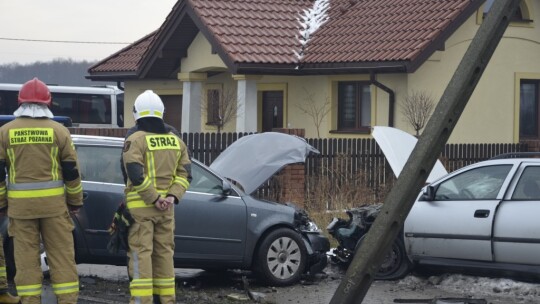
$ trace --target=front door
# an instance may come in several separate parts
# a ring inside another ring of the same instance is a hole
[[[267,132],[272,131],[273,128],[283,128],[283,91],[262,91],[262,132]]]
[[[181,130],[182,106],[182,95],[159,95],[162,100],[165,108],[164,117],[164,121],[168,124],[172,125],[174,127],[180,132]]]
[[[188,190],[182,198],[181,202],[175,207],[175,258],[192,266],[197,262],[199,267],[211,267],[208,263],[227,261],[233,263],[240,263],[244,258],[245,243],[247,230],[247,209],[245,203],[238,195],[223,195],[222,189],[223,181],[212,173],[194,161],[191,166],[193,179]]]

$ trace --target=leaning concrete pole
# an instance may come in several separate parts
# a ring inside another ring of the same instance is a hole
[[[364,298],[385,255],[389,251],[394,240],[398,234],[417,196],[454,128],[511,19],[522,0],[496,0],[480,27],[448,85],[424,131],[411,154],[395,185],[386,198],[382,209],[350,265],[346,274],[331,300],[330,304],[351,303],[362,303]]]

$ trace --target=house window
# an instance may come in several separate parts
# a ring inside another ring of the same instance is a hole
[[[216,89],[208,89],[207,92],[207,124],[219,124],[220,120],[219,116],[220,114],[220,90]]]
[[[539,92],[540,80],[521,80],[520,87],[520,137],[525,138],[536,138],[540,137],[539,122],[540,119],[539,114]]]
[[[368,131],[371,124],[371,93],[369,84],[365,82],[338,82],[338,126],[339,130],[364,131]]]
[[[532,21],[529,16],[530,16],[526,3],[523,1],[521,1],[520,5],[513,17],[512,17],[510,21],[513,22],[532,22]],[[491,8],[495,0],[486,0],[483,10],[483,17],[485,18],[487,14]]]

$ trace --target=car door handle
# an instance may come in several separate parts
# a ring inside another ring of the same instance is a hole
[[[474,214],[474,217],[477,218],[487,218],[489,216],[490,212],[490,210],[486,210],[480,209],[481,210],[476,210]]]

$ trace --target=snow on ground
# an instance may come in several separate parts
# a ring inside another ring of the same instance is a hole
[[[540,283],[528,283],[506,278],[492,278],[455,274],[442,274],[436,276],[424,277],[410,275],[399,281],[375,281],[370,288],[364,303],[369,304],[387,304],[398,298],[409,299],[417,299],[450,298],[454,297],[484,299],[493,304],[527,304],[540,303]],[[273,299],[277,303],[297,303],[324,304],[329,303],[345,273],[336,266],[330,265],[324,270],[328,277],[312,285],[298,284],[288,287],[279,288],[278,291],[267,295],[268,299]],[[80,264],[77,266],[80,276],[94,276],[113,281],[128,281],[126,267],[105,265]],[[188,269],[176,269],[176,278],[191,278],[199,275],[202,270]]]
[[[422,289],[428,286],[433,286],[442,291],[470,296],[473,295],[477,298],[488,297],[503,297],[517,300],[511,303],[528,302],[533,303],[540,302],[540,284],[527,283],[505,278],[492,278],[454,274],[442,274],[444,275],[434,276],[424,278],[410,275],[397,283],[401,287],[411,289]]]

